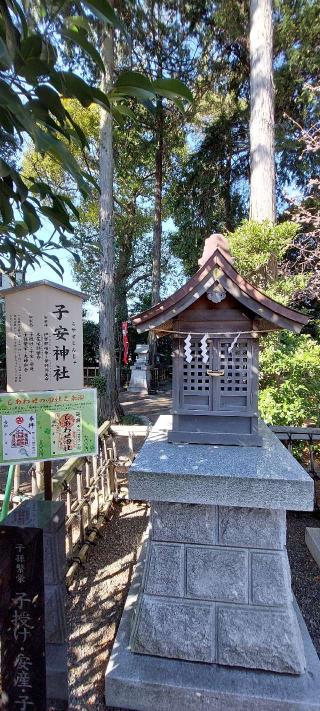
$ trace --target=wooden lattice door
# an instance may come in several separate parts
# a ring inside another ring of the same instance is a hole
[[[182,354],[183,362],[183,379],[182,402],[182,409],[187,410],[199,410],[210,411],[212,402],[212,380],[208,374],[212,357],[209,356],[208,364],[203,363],[202,357],[200,340],[193,338],[191,341],[191,349],[192,361],[188,363]],[[210,343],[209,350],[211,354],[212,345]]]
[[[252,344],[251,339],[243,339],[238,341],[229,353],[233,339],[224,339],[212,338],[207,342],[208,362],[204,363],[202,357],[200,339],[192,338],[191,343],[192,362],[188,363],[183,353],[182,380],[183,380],[181,408],[185,411],[193,411],[197,410],[206,412],[241,411],[249,409],[251,405]]]

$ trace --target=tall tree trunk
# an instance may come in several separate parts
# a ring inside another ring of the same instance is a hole
[[[155,160],[155,182],[154,205],[153,239],[152,250],[152,306],[160,301],[161,265],[162,222],[162,202],[163,180],[164,121],[162,100],[158,98],[157,103],[156,126],[156,142],[157,146]],[[154,332],[150,331],[149,336],[150,353],[149,358],[150,362],[154,364],[156,353],[156,341]]]
[[[261,222],[265,220],[275,223],[276,216],[275,201],[275,158],[274,135],[274,106],[273,55],[272,0],[250,0],[250,95],[251,99],[250,128],[250,218]]]
[[[154,212],[153,236],[152,255],[152,306],[160,301],[161,262],[162,221],[162,198],[163,176],[163,110],[162,101],[160,98],[157,102],[156,131],[156,140],[157,146],[155,160],[155,189]]]
[[[104,379],[103,392],[100,392],[100,400],[99,415],[101,420],[117,421],[121,412],[116,384],[115,331],[114,327],[115,315],[115,290],[114,283],[115,261],[114,227],[113,222],[113,152],[112,119],[111,114],[101,108],[100,135],[100,231],[101,253],[100,293],[99,314],[100,336],[99,352],[100,364],[100,374]],[[102,80],[102,89],[108,93],[112,85],[113,75],[113,29],[104,27],[102,29],[101,54],[105,68],[105,74]]]

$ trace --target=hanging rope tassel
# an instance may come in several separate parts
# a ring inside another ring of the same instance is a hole
[[[231,353],[239,338],[241,334],[241,332],[239,332],[234,339],[231,344],[228,348],[228,352],[229,354]]]

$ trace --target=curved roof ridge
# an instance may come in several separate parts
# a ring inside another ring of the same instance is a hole
[[[213,234],[206,240],[202,256],[199,260],[200,267],[197,271],[186,283],[167,298],[133,317],[131,322],[138,327],[144,325],[149,321],[156,319],[158,324],[171,319],[173,314],[167,314],[173,307],[177,307],[176,315],[184,309],[183,301],[202,284],[212,269],[217,265],[221,268],[226,279],[230,280],[238,289],[238,300],[243,303],[249,298],[248,308],[254,313],[261,317],[262,309],[266,309],[285,320],[286,324],[281,327],[288,327],[292,330],[299,330],[309,321],[308,317],[296,310],[285,306],[265,294],[239,274],[232,264],[233,260],[229,250],[228,240],[222,234]],[[265,313],[264,318],[272,322],[274,321]],[[291,328],[295,324],[297,329]],[[233,294],[236,299],[237,295]]]

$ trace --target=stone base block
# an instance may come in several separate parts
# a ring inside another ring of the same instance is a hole
[[[306,672],[298,676],[251,670],[204,663],[162,658],[131,652],[129,644],[132,620],[136,606],[143,568],[143,560],[136,567],[135,574],[106,673],[105,691],[107,707],[130,709],[136,711],[150,711],[155,708],[159,711],[226,711],[320,711],[320,662],[298,608],[297,613],[306,659]]]
[[[46,644],[46,660],[47,682],[47,697],[52,703],[54,709],[56,705],[55,702],[60,702],[57,705],[60,711],[60,708],[68,709],[68,678],[67,655],[67,644]],[[50,708],[50,704],[48,702],[48,708]]]
[[[305,534],[305,541],[308,548],[311,554],[316,562],[320,569],[320,528],[308,527],[307,526]]]

